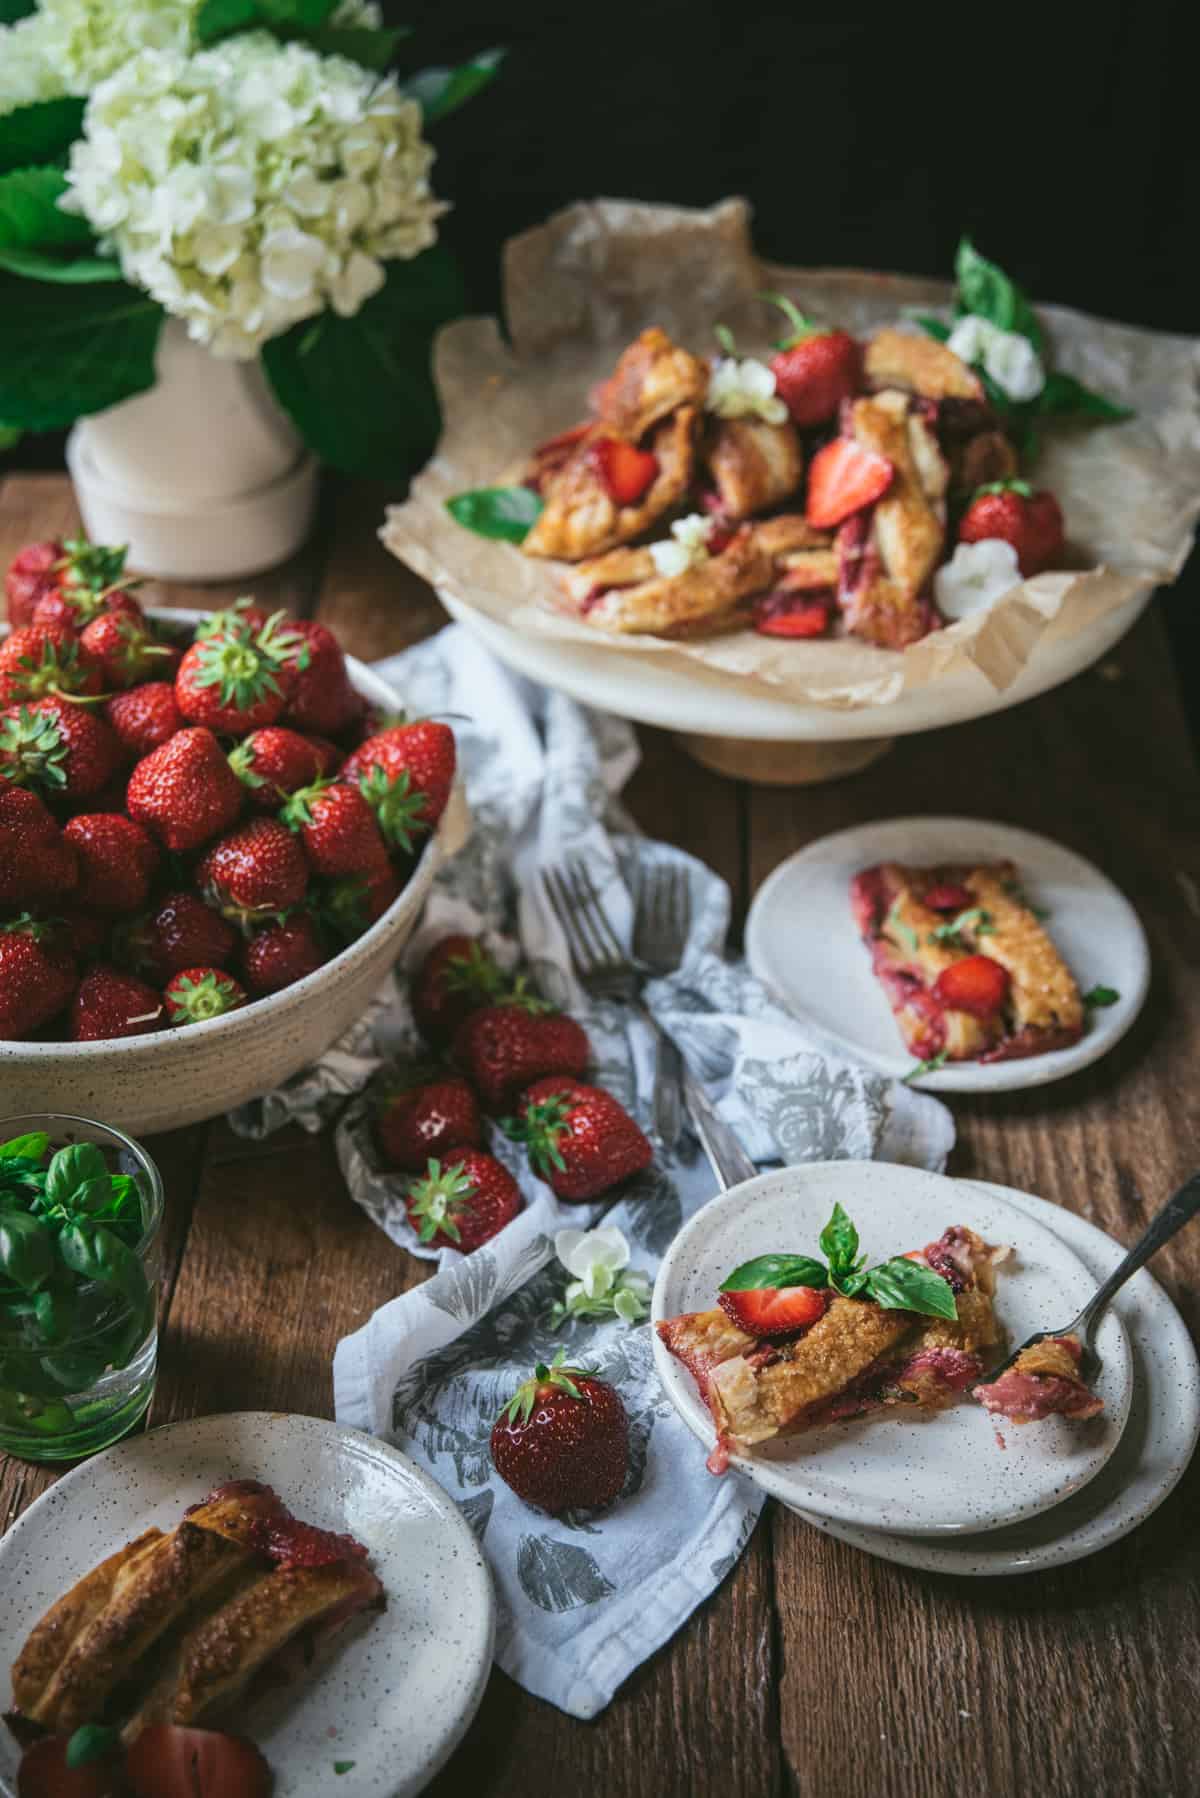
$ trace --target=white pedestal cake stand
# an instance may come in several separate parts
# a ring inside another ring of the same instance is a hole
[[[896,736],[957,723],[1016,705],[1064,682],[1107,654],[1138,618],[1153,594],[1149,587],[1086,631],[1067,638],[1042,640],[1017,680],[999,692],[974,668],[908,693],[889,706],[840,711],[712,688],[703,678],[660,668],[656,658],[607,649],[591,655],[577,647],[512,631],[444,593],[439,595],[450,615],[480,637],[501,660],[526,676],[563,691],[591,707],[675,732],[683,747],[700,763],[722,774],[760,784],[802,785],[851,776],[889,750]]]

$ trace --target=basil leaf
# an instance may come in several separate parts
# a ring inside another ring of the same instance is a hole
[[[48,1165],[46,1181],[46,1196],[56,1205],[67,1207],[77,1190],[98,1179],[108,1181],[111,1177],[103,1155],[94,1143],[78,1143],[66,1147],[56,1152]]]
[[[1134,410],[1109,400],[1102,395],[1091,390],[1073,376],[1059,371],[1047,375],[1045,383],[1036,401],[1036,409],[1040,415],[1073,415],[1112,421],[1126,420],[1135,416]]]
[[[829,1280],[825,1265],[811,1257],[783,1254],[767,1254],[741,1264],[721,1284],[719,1291],[736,1291],[785,1288],[801,1286],[824,1288]]]
[[[17,1158],[40,1162],[47,1152],[49,1145],[49,1135],[44,1132],[32,1132],[9,1140],[0,1144],[0,1162]]]
[[[403,83],[405,97],[416,99],[421,106],[424,125],[434,124],[464,104],[495,79],[505,55],[503,48],[494,48],[480,53],[469,61],[455,68],[437,67],[424,70]]]
[[[74,1321],[77,1309],[73,1287],[46,1287],[36,1295],[33,1314],[42,1337],[47,1344],[60,1343],[69,1335]]]
[[[923,1264],[899,1257],[870,1270],[866,1279],[866,1292],[882,1308],[909,1310],[919,1313],[953,1320],[958,1316],[955,1296],[947,1281]]]
[[[6,1208],[0,1212],[0,1274],[23,1290],[34,1291],[50,1277],[54,1266],[53,1238],[37,1219],[24,1211]]]
[[[943,321],[931,315],[914,313],[909,315],[927,334],[944,343],[950,338],[952,328]]]
[[[1108,1007],[1115,1004],[1119,1001],[1120,995],[1118,991],[1107,986],[1097,985],[1084,994],[1082,1000],[1085,1007],[1089,1009]]]
[[[954,942],[963,930],[973,928],[976,935],[995,934],[995,926],[988,911],[980,907],[971,907],[959,913],[955,918],[935,927],[930,940],[935,943]]]
[[[446,507],[457,522],[483,537],[521,543],[542,511],[542,500],[531,488],[519,487],[486,488],[464,492],[446,501]]]
[[[831,1276],[842,1274],[857,1272],[855,1264],[859,1248],[859,1238],[857,1230],[840,1204],[836,1202],[830,1219],[819,1237],[819,1246],[828,1259]]]
[[[59,97],[20,106],[0,117],[0,170],[24,169],[55,161],[65,161],[71,145],[81,134],[86,101],[81,98]]]
[[[847,1298],[853,1298],[858,1296],[867,1288],[870,1277],[868,1272],[861,1270],[855,1273],[835,1276],[834,1283],[838,1291]]]
[[[901,1083],[910,1084],[919,1078],[929,1073],[937,1071],[944,1066],[948,1058],[948,1053],[945,1049],[929,1059],[918,1061],[902,1078]]]
[[[964,312],[978,315],[999,327],[1025,336],[1038,351],[1042,346],[1042,334],[1031,303],[1022,291],[998,266],[979,254],[965,236],[958,247],[955,269],[959,301]]]
[[[114,1751],[119,1743],[119,1733],[116,1728],[99,1724],[88,1724],[80,1727],[69,1738],[65,1752],[66,1767],[73,1769],[106,1757]]]
[[[146,1305],[148,1288],[142,1263],[136,1254],[111,1231],[102,1225],[81,1221],[70,1226],[59,1236],[59,1250],[63,1262],[83,1279],[99,1283],[122,1295],[136,1311],[141,1312]]]

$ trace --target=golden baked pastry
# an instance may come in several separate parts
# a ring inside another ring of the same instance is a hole
[[[1081,1347],[1076,1337],[1047,1337],[1022,1350],[998,1379],[974,1388],[974,1395],[988,1411],[1021,1426],[1056,1414],[1083,1420],[1103,1411],[1103,1399],[1091,1391],[1080,1375]]]
[[[881,330],[867,343],[864,355],[864,375],[868,386],[874,389],[897,388],[930,400],[959,399],[982,401],[984,390],[978,377],[967,364],[944,344],[929,336],[888,327]]]
[[[602,427],[594,427],[573,446],[560,466],[542,479],[543,510],[521,546],[525,554],[574,561],[593,556],[637,536],[683,499],[691,483],[694,461],[694,438],[697,414],[691,406],[682,406],[651,431],[646,447],[659,466],[645,494],[629,505],[613,498],[594,453],[606,433]]]

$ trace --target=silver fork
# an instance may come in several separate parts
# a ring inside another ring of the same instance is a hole
[[[691,929],[691,887],[686,870],[674,862],[652,868],[647,876],[640,871],[635,900],[634,954],[653,974],[666,975],[678,969]],[[693,1077],[675,1041],[660,1030],[661,1039],[678,1069],[684,1098],[695,1132],[723,1190],[757,1176],[757,1169],[730,1128],[714,1110],[702,1085]]]
[[[1081,1346],[1080,1375],[1089,1385],[1100,1370],[1101,1361],[1094,1343],[1095,1331],[1101,1317],[1117,1292],[1134,1273],[1200,1211],[1200,1177],[1199,1173],[1193,1175],[1155,1215],[1141,1237],[1099,1288],[1074,1321],[1062,1328],[1035,1332],[988,1377],[989,1384],[1008,1370],[1024,1351],[1049,1338],[1074,1336]]]

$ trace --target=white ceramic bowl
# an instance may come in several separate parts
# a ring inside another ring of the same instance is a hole
[[[140,1137],[217,1115],[277,1086],[318,1056],[362,1013],[417,925],[438,866],[464,842],[470,821],[458,787],[405,888],[385,913],[365,933],[323,967],[283,991],[215,1020],[130,1038],[89,1043],[0,1041],[0,1116],[39,1111],[96,1117]],[[396,710],[397,695],[363,664],[346,657],[352,684],[376,706]],[[203,613],[172,610],[155,614],[165,622],[197,623]]]

